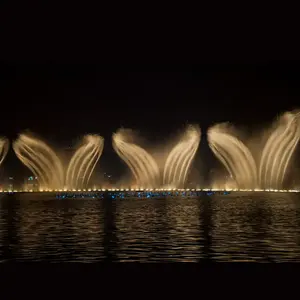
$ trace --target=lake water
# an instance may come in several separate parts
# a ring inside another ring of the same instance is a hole
[[[300,261],[300,197],[295,194],[264,194],[244,195],[203,196],[198,199],[141,199],[107,200],[63,199],[22,199],[17,196],[4,196],[0,201],[0,262],[27,262],[36,261],[45,262],[203,262],[231,262],[236,261],[275,262]]]

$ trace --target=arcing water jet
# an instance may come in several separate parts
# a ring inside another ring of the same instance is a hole
[[[47,144],[40,140],[29,136],[22,133],[17,140],[13,144],[13,148],[17,156],[25,166],[27,166],[37,178],[39,182],[41,189],[62,189],[64,185],[64,172],[62,164],[59,158],[56,154]]]
[[[65,182],[67,187],[72,189],[85,188],[88,183],[95,166],[101,155],[104,141],[102,137],[94,135],[88,135],[84,137],[84,143],[75,153],[71,159],[65,176],[65,172],[61,160],[53,150],[44,142],[36,138],[23,134],[21,134],[17,140],[13,143],[13,148],[17,156],[25,166],[27,166],[37,178],[41,189],[61,189],[65,188]]]
[[[83,144],[77,150],[72,157],[69,163],[66,174],[66,188],[69,189],[83,188],[87,186],[90,178],[95,167],[102,153],[104,144],[104,139],[97,135],[85,135]]]
[[[113,135],[113,147],[122,160],[125,161],[135,177],[136,183],[138,187],[150,188],[159,187],[161,186],[161,177],[160,170],[157,163],[151,155],[147,151],[133,143],[128,141],[128,132],[121,130]],[[182,139],[171,151],[166,160],[163,171],[163,185],[174,188],[183,187],[186,181],[191,164],[200,142],[200,129],[195,126],[189,126]]]
[[[209,129],[208,134],[208,139],[209,145],[213,152],[224,165],[227,170],[236,183],[239,188],[256,188],[257,184],[257,173],[256,164],[252,155],[248,148],[238,139],[227,132],[228,128],[227,128],[226,124],[218,124]]]
[[[289,164],[292,156],[300,137],[299,113],[289,113],[284,114],[279,120],[275,129],[271,134],[263,148],[260,160],[255,161],[249,149],[238,139],[230,134],[225,126],[220,125],[216,125],[210,129],[208,134],[209,144],[212,150],[224,165],[230,174],[235,180],[239,188],[244,188],[251,189],[255,188],[276,189],[281,189],[287,170]]]
[[[9,143],[8,139],[1,137],[0,138],[0,165],[1,165],[7,154],[9,147]]]
[[[154,188],[158,186],[159,182],[159,174],[160,176],[159,168],[156,162],[153,158],[147,151],[140,147],[128,141],[128,131],[124,130],[119,130],[118,132],[113,134],[113,147],[116,152],[120,157],[128,166],[132,172],[134,176],[138,187],[149,188]]]
[[[164,168],[163,177],[163,182],[164,186],[173,187],[175,188],[184,187],[191,164],[199,145],[201,136],[201,132],[199,127],[193,126],[189,126],[183,136],[181,141],[172,149],[166,160]]]
[[[281,188],[289,163],[300,137],[299,118],[299,114],[287,112],[281,117],[275,130],[271,134],[266,143],[262,152],[259,169],[259,174],[260,186],[267,189],[274,188]]]

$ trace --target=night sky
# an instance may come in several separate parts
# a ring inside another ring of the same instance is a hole
[[[165,41],[172,33],[154,35],[152,26],[150,35],[158,38],[156,42],[151,41],[145,30],[136,37],[129,35],[130,30],[126,31],[124,25],[113,28],[113,20],[109,23],[105,22],[104,13],[89,8],[83,12],[83,6],[77,8],[76,13],[68,7],[61,7],[57,9],[21,6],[16,10],[13,5],[7,4],[1,11],[0,88],[1,109],[0,134],[7,137],[12,141],[24,130],[30,130],[59,149],[74,145],[79,137],[87,133],[97,133],[103,136],[106,142],[100,164],[111,170],[119,168],[120,163],[111,146],[111,136],[120,126],[136,129],[151,143],[164,143],[169,136],[181,130],[188,123],[199,123],[204,133],[208,127],[217,122],[229,121],[239,126],[246,126],[249,130],[262,128],[270,123],[276,116],[284,111],[300,107],[300,63],[292,60],[294,48],[285,46],[289,54],[277,57],[279,47],[266,47],[265,36],[261,35],[260,41],[244,43],[241,38],[235,39],[221,33],[225,23],[218,27],[219,36],[212,33],[212,28],[206,28],[201,33],[201,49],[195,51],[194,46],[189,43],[184,43],[176,37],[176,46]],[[21,165],[11,150],[1,168],[10,173],[19,174]],[[207,170],[213,157],[205,144],[205,135],[198,154],[207,162]],[[199,32],[192,38],[196,40],[200,37]],[[93,24],[102,21],[104,26]],[[242,45],[248,50],[242,52]],[[140,26],[135,22],[135,30]]]
[[[258,123],[268,122],[280,112],[298,107],[300,93],[299,82],[300,78],[299,65],[291,65],[275,63],[252,65],[197,65],[193,66],[171,65],[99,65],[25,64],[1,63],[1,84],[0,95],[3,105],[0,130],[2,135],[13,138],[22,130],[29,129],[43,136],[56,139],[60,142],[88,132],[100,133],[106,138],[110,137],[111,133],[121,126],[140,129],[142,133],[164,137],[165,133],[180,127],[187,122],[199,122],[202,128],[221,121],[254,125]]]

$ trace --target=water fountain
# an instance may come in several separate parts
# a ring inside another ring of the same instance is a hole
[[[124,130],[120,130],[113,135],[113,146],[116,152],[128,166],[132,172],[139,187],[148,188],[153,188],[161,186],[161,175],[159,166],[153,157],[144,149],[128,140],[128,131]],[[189,126],[178,144],[172,149],[167,158],[163,168],[163,186],[166,187],[173,188],[184,187],[191,164],[200,142],[200,129],[196,126]]]
[[[17,156],[25,166],[27,166],[38,179],[39,183],[41,189],[62,189],[64,184],[64,172],[63,167],[61,161],[54,151],[50,148],[47,144],[40,140],[25,134],[21,134],[17,140],[13,144],[13,148]]]
[[[136,181],[136,185],[139,187],[148,188],[153,188],[158,186],[159,182],[159,177],[160,173],[159,168],[156,162],[152,156],[145,150],[141,147],[127,140],[131,137],[130,136],[131,132],[127,130],[122,129],[113,134],[113,147],[116,152],[120,157],[128,166],[132,172]]]
[[[287,112],[281,116],[274,129],[269,136],[262,150],[260,158],[255,160],[252,154],[246,145],[240,140],[232,135],[229,131],[227,126],[223,124],[218,124],[209,129],[208,136],[209,146],[215,154],[224,165],[230,174],[235,180],[238,188],[247,189],[263,188],[266,189],[281,189],[292,156],[300,137],[299,113],[295,113]]]
[[[163,175],[163,180],[164,186],[175,187],[183,187],[187,179],[188,171],[190,168],[191,164],[199,145],[200,141],[201,133],[200,128],[193,126],[189,126],[183,136],[181,141],[174,147],[168,156],[165,165]]]
[[[282,116],[276,129],[272,133],[266,143],[261,156],[259,171],[259,178],[260,186],[264,188],[270,188],[274,187],[278,189],[282,186],[290,160],[296,147],[300,137],[300,125],[299,121],[300,113],[292,113],[288,112]]]
[[[93,171],[102,153],[104,144],[104,139],[97,135],[85,135],[83,143],[77,150],[72,157],[69,163],[66,174],[66,189],[72,189],[79,188],[81,189],[87,186]]]
[[[8,139],[1,137],[0,138],[0,167],[7,154],[9,147],[9,143]]]
[[[246,145],[242,143],[239,139],[233,136],[227,132],[227,124],[218,124],[208,130],[208,139],[209,145],[213,152],[224,165],[231,177],[235,179],[236,183],[239,188],[257,188],[257,171],[256,164],[252,155]]]
[[[17,156],[25,166],[27,166],[38,179],[40,187],[40,189],[64,189],[66,183],[68,188],[79,188],[86,187],[96,164],[102,153],[104,141],[102,137],[94,135],[88,135],[84,137],[84,143],[75,153],[71,159],[65,176],[65,171],[61,160],[55,152],[44,142],[38,139],[22,133],[17,140],[13,144],[13,148]]]

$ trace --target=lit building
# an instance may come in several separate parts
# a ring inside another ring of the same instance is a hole
[[[0,186],[0,190],[4,190],[8,191],[12,190],[10,191],[14,190],[15,186],[14,178],[11,176],[9,177],[3,179],[5,180],[3,180],[1,185]]]
[[[9,177],[8,179],[7,186],[7,190],[13,190],[14,188],[14,178],[13,177]]]
[[[38,190],[39,188],[38,180],[37,179],[39,178],[32,176],[27,177],[29,178],[25,178],[24,183],[23,189],[28,190]]]

